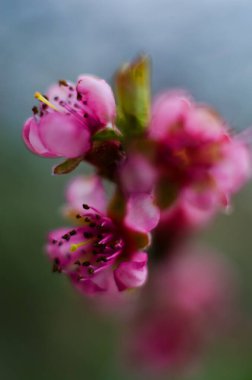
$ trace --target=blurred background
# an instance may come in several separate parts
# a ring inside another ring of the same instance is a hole
[[[71,288],[66,279],[52,275],[47,261],[43,254],[44,239],[48,230],[62,224],[58,210],[63,201],[63,189],[69,177],[52,177],[50,173],[53,162],[32,155],[26,150],[20,137],[23,122],[30,114],[34,103],[33,94],[37,89],[43,93],[52,82],[64,78],[74,80],[81,73],[92,73],[110,81],[114,70],[125,61],[130,60],[143,51],[151,55],[153,67],[153,92],[169,87],[182,87],[191,92],[196,99],[213,105],[227,120],[233,128],[240,130],[252,124],[252,27],[251,23],[252,5],[251,0],[99,0],[24,0],[2,0],[0,4],[0,85],[1,213],[1,226],[0,231],[1,251],[0,282],[1,286],[0,339],[0,378],[4,380],[24,379],[49,380],[87,379],[104,380],[133,380],[141,377],[120,364],[117,353],[120,343],[119,326],[113,318],[99,317]],[[249,314],[252,310],[252,280],[251,276],[252,248],[252,185],[250,184],[234,200],[234,213],[229,216],[222,215],[200,238],[232,259],[240,275],[243,309]],[[250,322],[239,335],[220,342],[209,353],[200,373],[186,378],[193,379],[252,380],[251,350],[252,346]]]

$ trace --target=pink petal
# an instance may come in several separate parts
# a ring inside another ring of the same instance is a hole
[[[73,281],[74,286],[84,295],[93,296],[102,295],[103,297],[107,297],[111,299],[116,297],[119,294],[117,285],[116,285],[113,272],[111,266],[105,270],[101,271],[97,273],[91,278],[85,281]]]
[[[55,157],[55,155],[48,151],[48,150],[44,145],[40,138],[39,132],[38,129],[39,127],[35,118],[31,117],[25,122],[22,133],[22,136],[25,143],[28,148],[32,153],[37,154],[44,157]]]
[[[138,252],[140,253],[135,253],[130,261],[120,263],[116,270],[114,271],[114,275],[115,281],[120,292],[127,289],[139,287],[143,285],[146,281],[148,272],[147,265],[148,255],[144,252]]]
[[[197,196],[193,197],[193,190],[190,196],[190,190],[187,191],[183,193],[171,207],[161,213],[160,223],[158,228],[162,235],[165,240],[168,229],[178,233],[182,233],[187,230],[204,227],[213,217],[219,205],[217,202],[218,200],[217,198],[218,194],[213,194],[213,199],[209,192],[209,199],[202,199],[199,197],[197,204]],[[214,198],[216,201],[215,203],[211,203]]]
[[[60,156],[68,158],[74,158],[85,154],[90,148],[90,133],[87,128],[83,125],[76,119],[74,117],[55,112],[46,115],[41,118],[40,125],[40,135],[42,140],[47,148],[56,156]]]
[[[191,109],[187,116],[186,122],[184,126],[185,130],[192,138],[194,134],[196,138],[200,138],[202,140],[218,140],[223,137],[224,134],[227,133],[227,127],[223,120],[221,120],[219,116],[210,109],[205,106],[196,106]]]
[[[192,105],[191,106],[191,101],[187,94],[181,91],[173,92],[161,94],[155,101],[153,107],[152,114],[152,118],[149,129],[149,134],[153,139],[158,140],[165,138],[172,128],[176,128],[179,127],[179,123],[185,118]]]
[[[100,211],[104,212],[106,208],[106,203],[107,203],[105,190],[103,184],[99,176],[93,175],[89,176],[79,176],[74,178],[69,184],[66,191],[66,198],[68,203],[67,207],[75,210],[78,212],[83,212],[83,208],[82,206],[84,203],[95,208]]]
[[[147,192],[151,191],[153,187],[155,180],[156,176],[156,172],[153,166],[149,163],[145,157],[138,154],[129,154],[127,161],[123,163],[120,169],[120,174],[121,184],[123,188],[124,192],[128,193]]]
[[[103,80],[94,76],[88,75],[83,75],[78,78],[77,91],[79,93],[84,97],[87,103],[87,106],[93,113],[103,126],[110,122],[113,123],[115,118],[116,108],[114,96],[110,86]]]
[[[229,144],[224,145],[222,152],[223,158],[218,165],[217,165],[212,169],[212,173],[214,176],[219,187],[220,191],[231,193],[231,194],[239,190],[241,186],[245,184],[251,176],[252,170],[252,163],[251,154],[248,148],[242,143],[236,140],[232,140]]]
[[[127,203],[127,211],[125,219],[125,223],[128,227],[140,232],[148,232],[155,228],[159,221],[160,213],[158,207],[154,205],[153,197],[149,194],[134,194],[130,196],[130,197]]]

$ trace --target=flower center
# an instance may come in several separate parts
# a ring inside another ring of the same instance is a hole
[[[70,250],[71,252],[75,252],[79,247],[81,247],[85,246],[94,241],[94,239],[90,239],[83,241],[76,244],[77,243],[71,244]]]
[[[79,280],[84,280],[106,268],[113,265],[116,259],[121,253],[125,243],[118,233],[116,228],[110,218],[101,214],[96,210],[84,204],[83,206],[84,210],[93,209],[94,213],[87,212],[75,216],[81,221],[80,226],[65,233],[56,240],[51,241],[51,247],[54,251],[53,258],[53,271],[62,272],[71,275],[71,277]]]

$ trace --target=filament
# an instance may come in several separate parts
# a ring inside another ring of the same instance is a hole
[[[51,108],[57,111],[59,111],[59,109],[49,101],[39,92],[35,92],[34,97]]]

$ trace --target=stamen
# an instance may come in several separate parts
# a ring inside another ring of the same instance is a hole
[[[59,112],[60,112],[58,108],[49,101],[39,92],[35,92],[34,97],[51,108]]]
[[[68,84],[66,80],[59,80],[58,82],[60,86],[64,86],[68,87]]]
[[[78,248],[89,244],[89,243],[93,241],[93,239],[89,239],[87,240],[86,240],[82,242],[75,244],[71,244],[70,250],[71,252],[75,252]]]
[[[32,109],[32,110],[34,114],[38,114],[38,112],[39,112],[37,107],[35,105]]]

